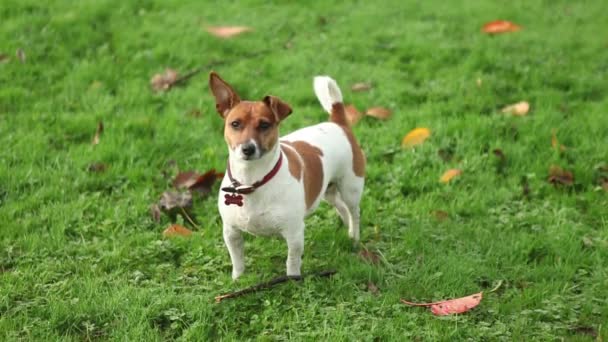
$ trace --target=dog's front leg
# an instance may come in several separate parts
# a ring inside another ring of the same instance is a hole
[[[232,269],[232,278],[235,280],[243,274],[245,268],[244,251],[244,240],[239,230],[227,225],[224,225],[223,230],[223,234],[224,240],[229,252],[233,268]]]
[[[283,234],[288,246],[288,255],[286,263],[287,272],[287,276],[301,276],[301,267],[302,257],[304,249],[304,222],[300,222],[291,225]]]

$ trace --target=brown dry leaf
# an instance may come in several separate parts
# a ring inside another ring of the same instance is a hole
[[[21,63],[25,63],[26,59],[26,55],[23,49],[20,48],[16,50],[16,55],[19,60]]]
[[[152,77],[150,81],[150,85],[154,91],[166,91],[170,89],[178,80],[179,76],[178,72],[172,69],[168,68],[161,74],[156,74]]]
[[[496,20],[487,23],[483,26],[482,31],[489,34],[497,34],[504,33],[520,31],[521,27],[509,21],[503,20]]]
[[[173,224],[163,231],[163,236],[167,237],[180,236],[184,236],[186,237],[191,235],[192,231],[180,225],[176,224]]]
[[[530,104],[526,101],[522,101],[505,107],[500,111],[503,113],[519,116],[523,116],[527,115],[530,109]]]
[[[574,183],[574,176],[572,172],[565,170],[558,166],[552,165],[549,170],[549,174],[548,181],[555,186],[560,185],[572,186]]]
[[[201,175],[196,172],[192,171],[180,172],[174,179],[172,183],[176,189],[187,189],[194,192],[198,193],[202,196],[209,194],[214,183],[216,179],[219,179],[223,177],[223,173],[217,173],[214,168]]]
[[[370,90],[372,87],[371,83],[365,82],[357,82],[359,83],[355,83],[351,86],[351,90],[354,92],[361,92]]]
[[[388,119],[390,117],[392,113],[389,109],[382,107],[372,107],[367,109],[365,114],[379,119],[384,120]]]
[[[431,310],[434,315],[441,316],[463,313],[468,311],[472,309],[478,305],[482,299],[483,295],[483,291],[475,294],[465,297],[443,301],[436,302],[432,303],[415,303],[411,302],[401,299],[402,303],[413,306],[418,306],[431,307]]]
[[[492,151],[495,156],[501,160],[507,159],[504,153],[501,149],[497,148]]]
[[[601,183],[601,187],[606,191],[608,192],[608,178],[604,178],[599,182]]]
[[[0,54],[0,63],[6,63],[10,62],[10,58],[7,54],[1,53]]]
[[[560,144],[557,138],[556,134],[557,130],[556,129],[552,129],[551,133],[552,133],[551,141],[551,145],[553,149],[559,149],[560,152],[562,152],[566,150],[567,148],[563,145]]]
[[[170,218],[172,222],[175,222],[177,215],[180,215],[186,219],[189,219],[191,216],[190,210],[192,209],[193,200],[192,195],[189,191],[183,192],[178,192],[168,191],[163,193],[158,203],[159,207],[161,211],[166,213]]]
[[[425,128],[416,128],[408,133],[403,139],[402,142],[402,147],[412,147],[419,144],[423,143],[430,135],[431,133],[429,129]]]
[[[377,295],[379,293],[379,289],[376,284],[375,284],[372,282],[368,282],[367,285],[367,290],[371,293],[375,295]]]
[[[205,28],[209,33],[217,37],[222,38],[230,38],[241,34],[247,32],[253,31],[253,29],[249,27],[245,26],[209,26]]]
[[[94,173],[100,173],[106,171],[107,167],[107,165],[101,162],[94,162],[87,167],[88,171]]]
[[[444,221],[448,219],[449,219],[449,213],[443,210],[434,210],[430,212],[432,213],[432,215],[439,221]]]
[[[354,105],[350,104],[345,106],[345,112],[347,120],[348,121],[350,126],[354,126],[362,117],[362,114]]]
[[[449,169],[451,170],[447,170],[442,176],[441,175],[440,182],[444,183],[448,183],[449,182],[454,178],[462,174],[462,170],[458,169]]]
[[[99,122],[97,126],[96,132],[92,140],[92,144],[95,145],[99,144],[100,140],[100,137],[104,130],[104,126],[102,121],[99,121]]]
[[[367,249],[363,249],[359,252],[359,256],[366,261],[370,263],[375,265],[379,263],[380,261],[380,257],[378,254]]]

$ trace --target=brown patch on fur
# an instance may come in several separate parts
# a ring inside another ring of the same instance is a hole
[[[330,114],[330,122],[333,122],[341,126],[348,126],[348,119],[347,121],[344,105],[344,104],[340,102],[338,103],[334,103],[332,106],[332,110]]]
[[[351,147],[353,158],[353,171],[356,176],[360,177],[364,177],[365,173],[366,160],[363,152],[354,136],[352,130],[347,126],[341,125],[341,127],[345,133]]]
[[[303,171],[303,175],[305,195],[305,199],[307,208],[311,207],[319,196],[322,188],[324,175],[321,157],[323,153],[320,149],[304,141],[295,141],[291,142],[283,141],[283,143],[293,147],[301,157],[304,164]]]
[[[293,146],[286,142],[280,142],[282,143],[281,147],[282,151],[288,160],[289,170],[291,174],[298,182],[301,178],[302,172],[302,167],[300,159],[296,152],[290,147],[284,146],[287,145]]]
[[[261,102],[245,101],[241,101],[227,113],[225,120],[224,133],[225,139],[229,146],[234,149],[238,145],[252,139],[254,139],[263,152],[271,150],[278,141],[278,122],[275,116],[265,103]],[[264,121],[272,124],[267,130],[260,130],[260,123]],[[231,124],[236,121],[240,122],[239,128],[235,129]]]

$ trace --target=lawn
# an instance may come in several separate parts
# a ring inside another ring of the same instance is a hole
[[[0,4],[0,316],[0,340],[288,340],[599,340],[608,338],[608,1],[356,1],[352,2],[174,1],[62,1],[4,0]],[[199,223],[190,238],[164,238],[162,232],[170,223],[167,215],[155,223],[148,210],[169,187],[176,169],[205,171],[212,168],[223,171],[227,155],[221,124],[207,85],[207,74],[215,69],[247,99],[259,99],[268,94],[277,95],[292,105],[294,112],[281,126],[282,133],[327,120],[312,91],[312,76],[328,73],[341,84],[345,100],[361,109],[377,106],[389,108],[393,114],[387,121],[367,116],[353,127],[369,161],[362,207],[361,245],[354,249],[336,213],[325,203],[307,222],[303,272],[336,269],[332,278],[310,278],[215,304],[214,297],[284,274],[286,247],[282,239],[246,237],[247,273],[237,282],[232,281],[215,195],[193,202]],[[485,290],[480,306],[460,316],[436,317],[427,309],[405,306],[398,300],[431,301],[464,296]],[[171,67],[182,74],[200,68],[201,72],[163,93],[150,90],[150,77]],[[492,36],[480,32],[486,22],[505,18],[522,26],[521,31]],[[246,25],[255,29],[230,39],[215,38],[204,29],[210,25]],[[431,137],[413,149],[400,148],[402,137],[417,126],[430,129]],[[501,107],[528,100],[531,110],[526,116],[502,114]],[[574,175],[549,182],[551,165],[560,167]],[[438,180],[447,169],[461,169],[463,173],[446,184]],[[371,82],[371,90],[356,93],[349,88],[356,82]],[[105,127],[97,145],[90,143],[100,120]],[[361,249],[378,256],[377,264],[361,256]]]

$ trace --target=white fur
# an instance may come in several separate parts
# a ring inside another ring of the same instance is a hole
[[[314,78],[313,85],[314,91],[322,106],[328,113],[331,113],[332,105],[336,103],[341,103],[343,100],[341,91],[337,84],[335,80],[334,80],[328,76],[317,76]]]
[[[365,179],[354,174],[352,149],[342,127],[330,122],[326,122],[301,129],[283,137],[279,141],[305,141],[323,151],[322,161],[324,178],[321,192],[310,209],[306,207],[303,179],[297,180],[290,174],[288,158],[284,155],[282,166],[276,175],[267,183],[250,194],[244,195],[243,206],[225,205],[224,200],[225,192],[220,191],[218,201],[219,209],[223,222],[223,233],[233,266],[232,276],[235,280],[243,273],[245,266],[242,231],[263,236],[280,235],[287,241],[288,255],[286,264],[288,276],[297,276],[301,275],[301,258],[304,247],[304,218],[315,210],[323,198],[335,206],[344,223],[349,226],[349,236],[356,242],[359,238],[359,203]],[[248,161],[238,157],[234,152],[230,150],[229,161],[233,177],[244,184],[249,185],[263,178],[275,165],[281,153],[281,145],[278,141],[274,148],[258,159]],[[315,90],[322,104],[341,100],[340,90],[333,80],[328,77],[316,77],[315,82]],[[220,187],[230,186],[230,180],[226,174]]]

